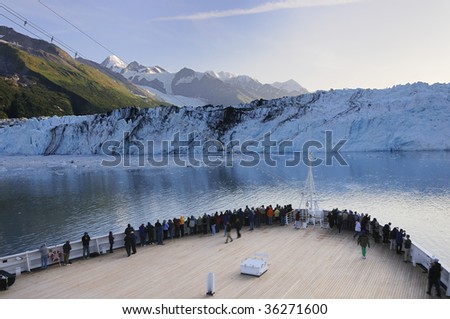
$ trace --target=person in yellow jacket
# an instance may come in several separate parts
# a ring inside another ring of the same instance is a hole
[[[280,221],[280,211],[279,207],[276,207],[275,211],[274,212],[274,217],[275,221]]]
[[[180,226],[180,232],[182,238],[184,235],[184,229],[185,221],[184,216],[180,216],[179,224]]]

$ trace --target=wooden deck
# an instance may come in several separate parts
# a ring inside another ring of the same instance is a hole
[[[0,292],[0,298],[26,299],[31,298],[85,298],[89,299],[114,298],[138,298],[177,299],[210,298],[205,296],[207,276],[210,271],[215,273],[216,294],[211,298],[230,299],[241,298],[288,299],[368,299],[404,299],[433,298],[425,294],[428,276],[421,269],[403,262],[402,257],[381,244],[372,244],[364,261],[361,257],[361,251],[351,233],[346,231],[339,234],[336,229],[320,229],[319,227],[297,230],[290,226],[282,227],[277,225],[242,232],[242,237],[226,245],[222,232],[213,237],[209,235],[202,236],[196,235],[173,240],[167,240],[163,246],[152,245],[139,248],[137,254],[127,257],[124,249],[115,250],[113,254],[108,254],[86,260],[74,260],[72,265],[62,266],[54,265],[45,270],[36,270],[30,273],[23,273],[8,290]],[[259,278],[240,274],[240,262],[258,252],[269,254],[269,270]],[[233,229],[233,239],[237,235]]]

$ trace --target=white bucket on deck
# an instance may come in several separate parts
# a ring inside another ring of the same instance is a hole
[[[21,267],[16,267],[15,274],[16,272],[16,277],[21,275]]]

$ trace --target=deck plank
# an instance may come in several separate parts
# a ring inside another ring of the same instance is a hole
[[[207,273],[215,272],[216,292],[214,298],[227,299],[243,298],[252,299],[343,299],[407,299],[430,298],[425,294],[427,278],[420,268],[404,263],[401,257],[381,244],[373,244],[368,250],[367,259],[362,260],[360,250],[350,232],[339,233],[334,229],[322,229],[318,227],[296,230],[289,226],[283,227],[276,225],[262,227],[251,232],[243,230],[243,237],[225,245],[222,231],[214,237],[210,235],[196,235],[173,240],[166,240],[163,246],[149,245],[138,249],[138,253],[127,258],[124,249],[118,249],[113,253],[86,260],[74,260],[72,265],[64,266],[53,265],[44,271],[38,270],[22,274],[9,290],[0,292],[0,298],[29,299],[43,298],[48,299],[54,298],[71,299],[133,298],[178,299],[205,298]],[[259,278],[240,274],[239,262],[257,252],[269,254],[269,270]],[[233,230],[233,238],[237,237]]]

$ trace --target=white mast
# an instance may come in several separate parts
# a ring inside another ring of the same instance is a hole
[[[304,190],[302,193],[301,210],[302,216],[305,221],[313,224],[314,225],[318,220],[322,228],[323,216],[323,211],[319,209],[317,194],[315,188],[312,166],[312,155],[309,151],[308,158],[308,173],[306,181]]]
[[[317,218],[322,228],[323,226],[323,211],[319,208],[317,195],[316,192],[312,168],[313,164],[313,157],[312,153],[308,148],[308,173],[304,189],[302,193],[302,197],[300,205],[300,212],[302,221],[307,223],[311,223],[315,226]],[[312,139],[311,128],[311,118],[312,108],[310,108],[310,112],[308,118],[308,133],[309,141],[313,140]]]

